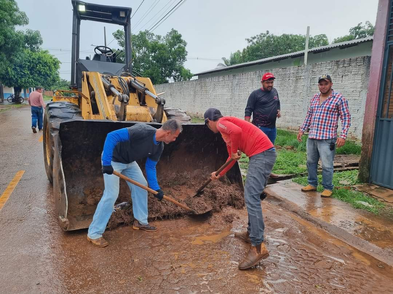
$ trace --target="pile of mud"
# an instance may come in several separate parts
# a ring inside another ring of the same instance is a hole
[[[207,212],[219,212],[224,208],[230,206],[239,209],[244,207],[243,187],[237,183],[233,184],[225,177],[217,181],[212,182],[207,185],[201,194],[195,195],[197,191],[210,177],[200,177],[201,174],[210,175],[205,171],[198,170],[191,172],[166,174],[165,178],[159,179],[159,183],[166,196],[170,197],[194,210],[198,216]],[[120,224],[129,224],[133,222],[132,203],[129,187],[122,182],[120,195],[111,218],[108,224],[109,229],[117,227]],[[149,192],[148,201],[149,219],[153,220],[175,218],[187,214],[193,214],[192,212],[188,212],[184,209],[170,202],[164,200],[159,201]],[[100,200],[94,197],[94,201]]]

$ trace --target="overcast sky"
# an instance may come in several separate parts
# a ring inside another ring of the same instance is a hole
[[[349,28],[354,26],[361,22],[369,21],[375,25],[378,0],[331,0],[327,1],[305,0],[277,0],[273,1],[259,0],[186,0],[170,17],[152,32],[163,36],[173,28],[180,32],[187,43],[188,58],[185,67],[196,73],[215,68],[221,61],[221,57],[229,57],[230,53],[243,49],[247,44],[245,39],[269,30],[273,34],[279,35],[284,33],[293,34],[305,34],[307,26],[311,26],[310,35],[327,34],[330,43],[334,38],[348,34]],[[62,62],[60,73],[62,78],[70,80],[70,58],[72,23],[72,9],[71,0],[16,0],[21,11],[26,13],[29,19],[29,25],[22,27],[40,31],[44,42],[42,47],[48,50]],[[107,34],[107,42],[111,48],[119,48],[115,41],[111,42],[113,39],[112,32],[122,27],[98,22],[81,21],[81,58],[93,54],[94,45],[104,45],[103,31],[105,25]],[[145,0],[133,17],[131,27],[134,34],[141,30],[149,29],[172,7],[180,0]],[[143,0],[91,0],[86,2],[108,5],[131,7],[134,13]]]

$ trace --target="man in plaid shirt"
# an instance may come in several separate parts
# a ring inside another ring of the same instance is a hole
[[[320,93],[315,95],[312,99],[304,122],[299,131],[297,138],[300,143],[302,140],[302,135],[309,129],[309,133],[307,143],[307,155],[308,185],[302,188],[303,192],[315,191],[318,185],[317,172],[318,160],[321,159],[322,163],[322,183],[324,190],[321,194],[322,197],[331,197],[333,189],[332,179],[333,179],[335,149],[344,145],[351,122],[351,117],[348,106],[347,100],[343,97],[341,93],[335,92],[332,88],[333,83],[330,75],[324,75],[318,78],[318,85]],[[337,138],[338,119],[340,118],[342,125],[341,135]]]

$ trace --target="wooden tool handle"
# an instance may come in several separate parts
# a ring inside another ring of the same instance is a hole
[[[194,211],[194,210],[185,205],[181,203],[180,203],[172,198],[168,197],[169,196],[164,195],[163,198],[164,199],[173,203],[178,206],[183,208],[189,211],[195,212]]]
[[[216,176],[218,176],[221,171],[225,169],[228,165],[232,163],[234,159],[231,158],[231,159],[223,164],[216,172]]]
[[[217,175],[215,176],[218,176],[220,172],[226,168],[233,160],[234,159],[230,159],[230,160],[226,162],[217,170],[215,174]],[[197,190],[197,194],[201,192],[212,180],[210,177],[209,180],[208,180]]]
[[[151,193],[155,195],[159,193],[158,192],[148,187],[143,185],[136,181],[131,179],[116,171],[113,171],[113,174],[139,187],[146,190]],[[164,199],[177,205],[189,211],[192,211],[193,213],[193,210],[185,205],[180,203],[177,201],[169,197],[164,195],[163,198]]]

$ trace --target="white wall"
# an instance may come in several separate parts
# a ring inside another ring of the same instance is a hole
[[[202,116],[205,110],[211,106],[220,109],[223,114],[243,118],[246,104],[249,94],[254,90],[260,87],[260,79],[265,72],[270,71],[276,76],[275,87],[278,91],[281,102],[282,116],[277,122],[277,127],[297,130],[302,123],[304,119],[310,99],[318,92],[317,77],[323,74],[330,74],[333,80],[333,89],[342,93],[348,101],[352,119],[352,125],[349,131],[350,137],[360,140],[361,138],[365,104],[369,77],[370,57],[365,56],[317,63],[306,66],[294,66],[290,67],[258,70],[247,72],[205,78],[201,78],[197,80],[167,84],[156,85],[156,92],[165,92],[166,106],[177,107],[187,111],[191,115]]]

